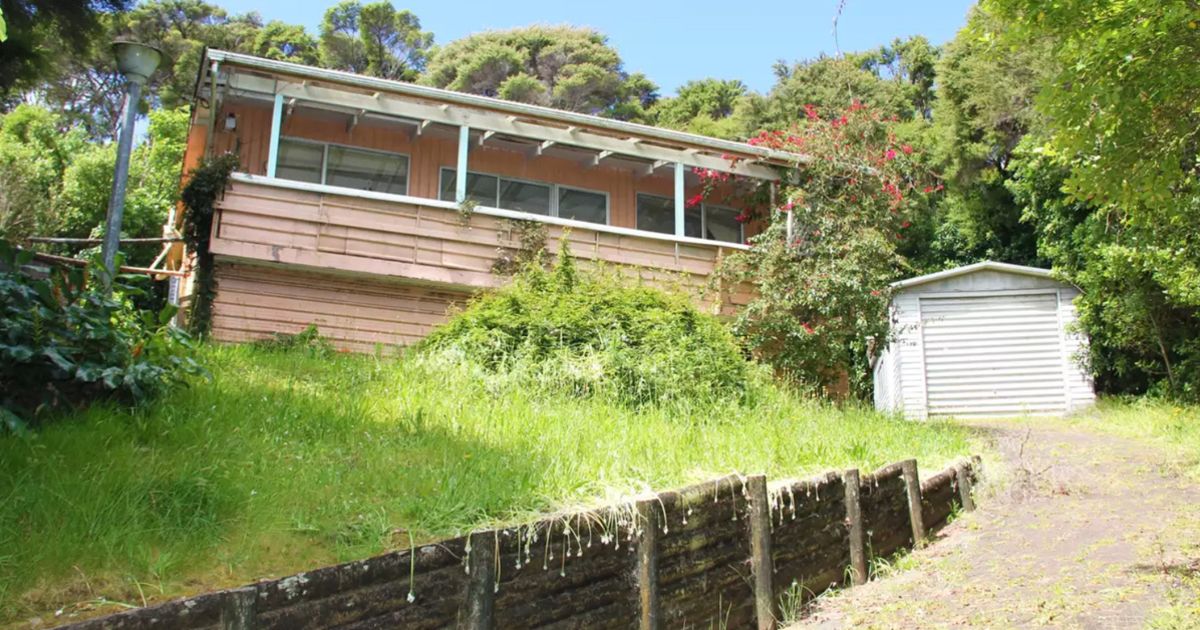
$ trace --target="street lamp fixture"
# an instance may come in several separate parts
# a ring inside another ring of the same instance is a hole
[[[106,283],[110,283],[115,274],[115,258],[118,251],[135,122],[142,88],[161,61],[162,53],[157,48],[132,41],[119,40],[112,43],[119,71],[126,79],[127,89],[118,139],[118,150],[102,248],[103,261],[108,274]]]

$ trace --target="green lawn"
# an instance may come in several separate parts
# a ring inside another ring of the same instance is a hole
[[[139,411],[102,406],[53,422],[30,438],[0,436],[0,624],[106,598],[132,604],[294,572],[459,533],[488,524],[522,522],[544,512],[600,503],[651,488],[664,489],[734,471],[767,473],[777,478],[855,466],[866,469],[915,455],[928,472],[971,450],[967,431],[946,424],[904,422],[858,408],[839,409],[762,387],[748,404],[718,408],[630,410],[601,402],[489,393],[487,383],[469,372],[431,366],[411,356],[392,359],[340,355],[324,358],[304,352],[206,346],[200,355],[214,375]]]

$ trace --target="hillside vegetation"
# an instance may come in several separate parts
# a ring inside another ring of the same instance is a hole
[[[476,369],[410,355],[395,359],[328,354],[318,348],[270,349],[247,346],[204,346],[199,358],[214,374],[150,406],[129,410],[105,404],[48,424],[32,437],[0,436],[0,622],[18,620],[66,607],[68,612],[96,607],[102,597],[132,604],[295,572],[458,533],[487,524],[520,522],[542,512],[593,504],[653,488],[662,489],[734,471],[765,471],[775,478],[854,466],[869,468],[914,455],[930,470],[970,450],[965,431],[946,424],[905,422],[859,408],[836,409],[764,384],[743,402],[631,407],[609,399],[508,388],[499,396]]]

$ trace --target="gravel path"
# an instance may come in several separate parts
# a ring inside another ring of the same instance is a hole
[[[1148,444],[1098,433],[1087,426],[1046,423],[994,423],[973,425],[995,443],[1004,463],[991,465],[995,477],[980,488],[979,509],[944,528],[933,545],[897,562],[895,569],[879,580],[820,599],[799,628],[938,628],[989,627],[1139,628],[1153,621],[1155,626],[1188,627],[1200,617],[1196,586],[1200,581],[1200,483],[1177,472],[1168,453]],[[1198,615],[1180,623],[1175,616],[1182,608]]]

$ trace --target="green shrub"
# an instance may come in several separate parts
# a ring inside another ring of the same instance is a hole
[[[324,358],[332,355],[336,351],[329,340],[321,335],[318,327],[314,324],[310,324],[299,333],[292,334],[286,333],[274,333],[268,338],[255,341],[250,344],[256,348],[267,351],[287,352],[303,350],[311,356]]]
[[[144,401],[189,374],[203,374],[203,369],[189,356],[191,345],[187,334],[168,325],[176,309],[169,305],[158,313],[135,309],[133,299],[141,290],[117,277],[111,294],[98,280],[105,274],[102,267],[53,271],[43,280],[20,271],[31,259],[28,252],[21,253],[0,240],[0,417],[10,429],[17,429],[53,409],[66,406],[75,407],[100,398],[112,398],[128,402]]]
[[[633,406],[667,403],[706,404],[716,400],[742,400],[750,390],[757,368],[747,361],[724,324],[714,317],[699,312],[685,296],[634,284],[611,273],[580,274],[575,268],[564,241],[555,267],[545,271],[539,260],[526,266],[506,287],[479,297],[420,344],[425,358],[467,362],[495,387],[533,388],[549,392],[602,397]]]

